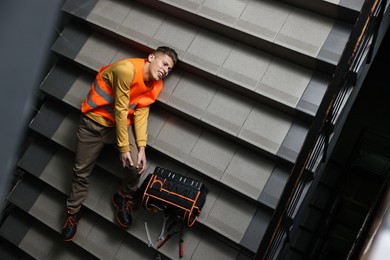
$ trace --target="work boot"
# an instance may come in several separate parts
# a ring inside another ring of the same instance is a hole
[[[77,226],[81,218],[81,210],[77,211],[79,212],[73,213],[69,211],[68,210],[65,223],[63,227],[62,234],[63,240],[67,242],[73,240],[74,236],[75,237],[77,230]]]
[[[134,209],[135,205],[133,199],[128,197],[121,196],[120,194],[116,193],[112,196],[112,201],[116,210],[116,218],[118,222],[122,227],[127,228],[131,225],[132,221],[132,217],[131,215]]]

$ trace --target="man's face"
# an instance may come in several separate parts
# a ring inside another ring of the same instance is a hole
[[[149,69],[149,73],[150,79],[157,81],[164,78],[165,77],[169,74],[172,69],[174,65],[173,61],[168,55],[160,53],[155,53],[157,54],[151,54],[148,56],[148,60],[150,63]]]

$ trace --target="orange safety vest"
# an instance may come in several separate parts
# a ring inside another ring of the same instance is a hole
[[[111,64],[100,68],[88,94],[82,104],[81,111],[84,113],[92,112],[100,115],[108,119],[113,122],[115,122],[114,92],[111,86],[106,83],[102,78],[102,72],[113,64]],[[144,59],[136,58],[131,58],[130,60],[135,68],[135,74],[130,89],[130,99],[128,111],[127,123],[132,124],[132,116],[136,108],[146,107],[153,103],[154,103],[162,89],[163,85],[162,80],[157,81],[153,81],[152,86],[150,86],[148,91],[144,83],[143,74]]]

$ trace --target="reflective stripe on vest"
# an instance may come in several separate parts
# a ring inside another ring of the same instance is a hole
[[[105,92],[99,85],[96,79],[95,79],[92,85],[92,88],[94,88],[94,91],[108,103],[106,104],[113,104],[114,102],[114,98],[110,95]],[[97,108],[99,106],[92,100],[91,96],[91,92],[89,92],[87,96],[87,102],[89,106],[93,109]]]
[[[107,102],[107,104],[114,104],[114,98],[110,95],[105,92],[99,85],[96,79],[95,79],[92,85],[92,88],[94,88],[95,92]],[[89,107],[93,110],[99,107],[92,99],[91,96],[91,92],[89,92],[86,98],[86,101]],[[106,106],[101,106],[101,108],[111,115],[112,118],[115,118],[115,111],[113,107],[109,105],[104,105]],[[138,104],[134,103],[136,104],[129,104],[129,108],[130,110],[134,110]]]

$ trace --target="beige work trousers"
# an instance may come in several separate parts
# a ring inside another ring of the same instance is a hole
[[[77,212],[80,208],[87,195],[89,183],[89,177],[91,174],[96,163],[96,161],[102,149],[105,144],[116,144],[116,131],[115,127],[106,127],[99,124],[90,119],[82,113],[80,120],[77,135],[77,143],[75,163],[73,169],[74,173],[73,176],[71,188],[67,202],[67,209],[71,212]],[[123,176],[121,184],[117,193],[127,197],[132,197],[137,188],[140,178],[137,170],[133,167],[131,168],[125,167],[123,170]],[[136,147],[133,125],[128,125],[128,132],[131,157],[134,163],[137,161],[138,148]],[[118,163],[121,163],[118,156]]]

